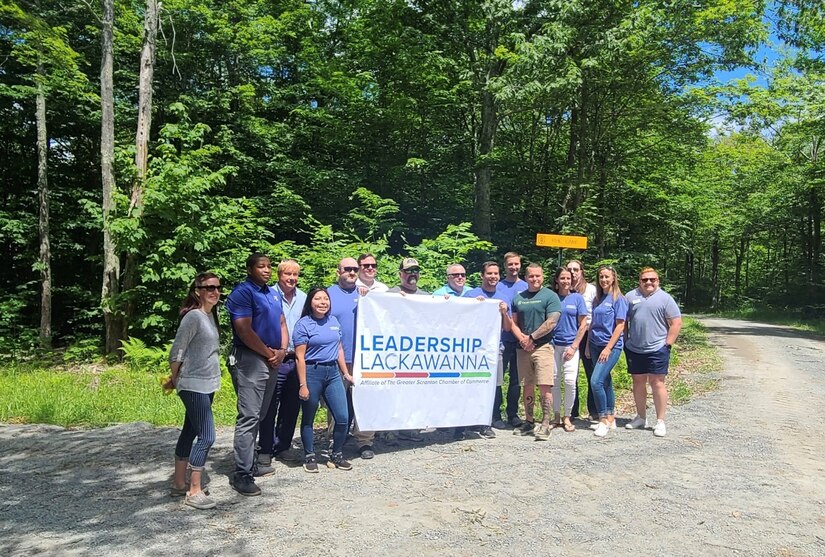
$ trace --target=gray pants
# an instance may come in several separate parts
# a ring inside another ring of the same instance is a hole
[[[261,420],[263,419],[270,404],[277,381],[277,368],[271,368],[263,357],[245,347],[235,347],[232,353],[235,359],[235,365],[230,367],[230,373],[237,398],[237,417],[234,435],[235,476],[252,476],[255,459],[255,445]]]

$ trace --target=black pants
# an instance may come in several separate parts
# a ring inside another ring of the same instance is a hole
[[[592,390],[590,386],[590,383],[594,367],[594,363],[592,358],[585,358],[583,349],[580,349],[580,358],[584,367],[586,377],[588,385],[587,393],[587,404],[588,412],[591,417],[598,415]],[[571,417],[575,418],[579,416],[579,408],[580,404],[578,392],[578,374],[576,377],[576,385],[574,405],[572,410]]]
[[[274,455],[290,448],[294,434],[301,403],[298,396],[299,384],[296,368],[295,359],[283,363],[279,366],[276,387],[271,403],[264,418],[261,423],[259,433],[259,453]]]

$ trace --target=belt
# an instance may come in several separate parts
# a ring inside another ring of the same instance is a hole
[[[305,365],[336,365],[338,361],[327,361],[311,360],[307,360]]]
[[[296,358],[296,356],[294,352],[290,353],[289,353],[284,357],[283,362],[285,362],[294,361]]]

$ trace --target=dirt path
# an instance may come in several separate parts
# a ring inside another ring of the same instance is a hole
[[[789,329],[730,320],[706,319],[706,323],[726,362],[718,391],[669,412],[667,439],[655,439],[650,431],[618,430],[599,441],[583,428],[571,434],[556,429],[547,443],[500,432],[498,439],[451,442],[448,433],[434,433],[425,445],[376,446],[378,454],[372,461],[355,460],[352,472],[323,469],[316,476],[279,463],[276,476],[261,480],[263,496],[246,500],[229,489],[226,476],[231,468],[231,430],[222,429],[209,461],[213,477],[212,494],[219,504],[213,512],[193,511],[166,495],[176,430],[131,424],[99,430],[67,430],[46,426],[0,426],[0,555],[416,555],[501,555],[534,554],[595,555],[738,555],[817,556],[825,554],[825,444],[821,406],[825,396],[825,343]]]

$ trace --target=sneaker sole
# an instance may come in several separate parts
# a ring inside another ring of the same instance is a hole
[[[249,497],[260,496],[262,491],[258,490],[257,492],[245,492],[240,490],[234,486],[233,485],[233,489],[238,493],[243,496]]]
[[[199,510],[206,510],[216,508],[217,504],[213,502],[209,504],[204,505],[195,503],[189,501],[185,501],[185,505]]]
[[[352,470],[352,466],[347,467],[339,466],[331,462],[327,462],[327,467],[331,469],[338,469],[343,471],[347,471]]]

